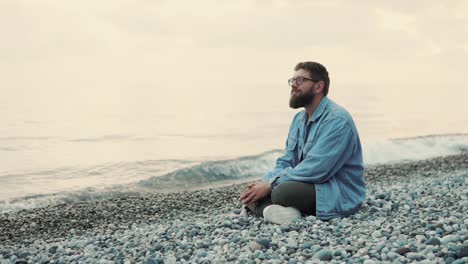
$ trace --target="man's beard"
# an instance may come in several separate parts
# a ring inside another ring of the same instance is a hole
[[[289,106],[294,109],[301,108],[299,107],[304,107],[311,103],[315,95],[313,94],[312,90],[309,90],[307,93],[298,95],[298,96],[291,95],[289,103]]]

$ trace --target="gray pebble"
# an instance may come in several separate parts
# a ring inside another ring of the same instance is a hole
[[[427,245],[440,245],[441,243],[441,242],[438,238],[434,237],[432,237],[428,239],[425,243]]]
[[[420,261],[426,258],[425,257],[425,256],[421,254],[417,253],[409,252],[406,256],[408,259],[413,260]]]
[[[322,249],[313,255],[313,258],[318,259],[324,261],[330,261],[332,258],[332,251],[328,249]]]
[[[255,252],[257,250],[261,250],[262,246],[261,248],[261,245],[254,241],[250,241],[248,245],[249,249],[253,252]]]
[[[261,239],[258,239],[257,242],[259,244],[264,248],[268,249],[269,247],[270,249],[270,240],[265,238]]]

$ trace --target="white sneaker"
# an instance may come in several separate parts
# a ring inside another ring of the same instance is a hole
[[[244,216],[243,217],[247,216],[247,210],[248,210],[246,206],[244,205],[242,205],[241,212],[240,211],[240,216]]]
[[[301,215],[300,211],[295,208],[291,207],[284,207],[280,205],[274,204],[268,206],[264,208],[263,212],[264,220],[271,223],[278,224],[285,224],[289,223],[293,220],[301,217]]]

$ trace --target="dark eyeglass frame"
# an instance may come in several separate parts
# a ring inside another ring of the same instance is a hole
[[[293,78],[288,79],[288,85],[291,86],[292,86],[293,82],[295,81],[297,85],[301,85],[304,81],[305,80],[309,80],[315,82],[317,82],[321,80],[317,80],[301,76],[297,76],[299,77]]]

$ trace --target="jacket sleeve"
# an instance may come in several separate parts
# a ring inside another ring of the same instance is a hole
[[[276,165],[273,171],[268,172],[265,176],[264,175],[263,181],[271,183],[273,183],[277,177],[274,177],[282,171],[289,167],[292,167],[293,163],[292,162],[293,152],[294,150],[289,149],[288,146],[288,139],[286,142],[285,154],[284,155],[279,157],[276,161]]]
[[[352,154],[354,147],[356,143],[353,131],[350,125],[343,118],[335,118],[324,123],[320,129],[318,138],[315,144],[306,155],[303,161],[293,168],[291,166],[278,173],[274,185],[277,185],[285,181],[297,181],[315,183],[322,183],[327,181],[334,176]]]
[[[274,169],[266,174],[263,178],[263,181],[267,182],[272,183],[277,179],[277,174],[289,167],[293,167],[293,153],[294,149],[293,146],[289,146],[288,143],[290,138],[296,136],[295,134],[294,136],[295,131],[294,127],[295,121],[298,118],[299,114],[298,112],[294,118],[291,124],[285,146],[285,154],[279,157],[276,161],[276,165]]]

